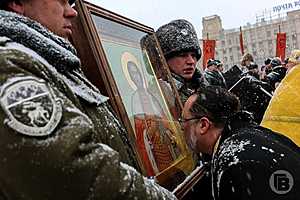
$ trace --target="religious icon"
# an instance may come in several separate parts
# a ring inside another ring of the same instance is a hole
[[[166,78],[165,69],[158,73],[157,69],[164,69],[167,67],[162,68],[151,59],[149,52],[141,44],[142,39],[150,35],[155,36],[152,28],[146,26],[108,11],[87,2],[76,4],[80,18],[81,19],[76,21],[76,25],[83,28],[86,32],[80,31],[75,34],[76,38],[71,37],[76,43],[84,62],[86,63],[84,69],[89,78],[95,83],[102,93],[108,96],[113,109],[124,125],[128,134],[128,139],[134,150],[134,155],[138,163],[137,170],[141,172],[146,176],[154,176],[159,183],[168,188],[176,187],[188,173],[192,171],[195,163],[193,157],[186,144],[182,130],[177,120],[180,113],[175,103],[180,101],[179,97],[173,95],[174,89],[174,84],[171,77]],[[163,63],[161,53],[158,53],[158,57],[154,56],[158,63]],[[154,41],[153,49],[158,50],[158,43]]]
[[[172,129],[169,125],[168,120],[160,103],[147,87],[147,83],[143,74],[143,72],[136,58],[128,52],[122,54],[122,61],[124,73],[127,75],[127,79],[134,91],[131,98],[131,104],[133,119],[133,126],[135,127],[135,131],[138,151],[144,163],[148,176],[153,176],[170,166],[180,155],[180,150],[176,144],[176,139],[175,135],[172,131]]]

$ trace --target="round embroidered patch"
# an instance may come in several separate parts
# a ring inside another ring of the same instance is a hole
[[[37,79],[33,77],[24,77],[20,78],[15,78],[11,79],[5,84],[1,87],[0,94],[0,98],[1,106],[9,118],[4,121],[8,126],[20,133],[30,136],[43,136],[50,135],[53,131],[60,121],[62,116],[62,110],[61,101],[55,97],[52,90],[46,85],[45,81]]]

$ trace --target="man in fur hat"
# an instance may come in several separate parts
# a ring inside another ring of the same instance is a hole
[[[201,49],[199,45],[199,41],[195,30],[192,24],[186,20],[182,19],[177,19],[179,20],[174,20],[169,23],[162,26],[156,31],[156,35],[158,39],[166,60],[176,84],[178,90],[181,97],[184,102],[191,93],[201,85],[203,81],[203,77],[200,71],[196,67],[197,62],[201,57]]]
[[[196,68],[196,64],[201,57],[201,49],[199,43],[196,32],[192,24],[186,20],[182,19],[177,19],[179,20],[174,20],[160,27],[156,32],[157,37],[170,70],[180,96],[182,102],[185,102],[191,94],[203,85],[205,80],[200,70]],[[208,189],[210,185],[210,178],[208,173],[196,184],[194,192],[190,192],[188,198],[192,199],[199,195],[205,199],[210,199],[212,198],[209,190]],[[204,84],[208,84],[207,82]]]

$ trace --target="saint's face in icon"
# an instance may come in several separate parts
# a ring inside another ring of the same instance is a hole
[[[142,75],[137,66],[134,62],[130,61],[127,64],[128,71],[131,79],[135,84],[137,87],[138,88],[143,88],[143,86],[144,80]]]

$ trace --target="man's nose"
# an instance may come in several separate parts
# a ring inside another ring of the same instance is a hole
[[[187,54],[187,58],[186,58],[188,63],[196,64],[194,63],[196,63],[196,59],[195,56],[189,54],[188,56]]]
[[[78,17],[77,16],[78,14],[76,10],[70,5],[68,5],[65,11],[65,17],[70,18]]]

